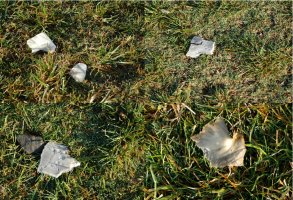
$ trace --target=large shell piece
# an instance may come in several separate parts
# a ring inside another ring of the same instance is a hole
[[[80,162],[73,158],[68,155],[68,149],[66,146],[52,142],[48,142],[44,148],[43,153],[42,151],[40,163],[37,170],[39,173],[43,173],[51,176],[57,178],[62,174],[70,171],[75,167],[80,166]]]
[[[201,132],[197,135],[192,136],[191,139],[195,141],[197,146],[203,151],[204,155],[209,161],[212,167],[221,167],[230,166],[228,167],[237,166],[243,166],[243,162],[246,149],[244,139],[242,134],[236,133],[233,136],[233,138],[230,137],[228,130],[223,119],[219,118],[214,122],[215,123],[211,122],[204,126]]]
[[[205,54],[212,55],[214,51],[215,47],[215,42],[210,41],[202,39],[201,37],[194,36],[191,41],[191,44],[187,53],[186,56],[193,58],[196,58],[200,56],[201,54]]]
[[[86,76],[87,65],[83,63],[79,63],[77,64],[71,69],[69,73],[73,78],[75,81],[79,82],[83,82]]]
[[[27,41],[28,46],[32,49],[32,53],[35,53],[39,51],[43,51],[53,53],[55,51],[56,47],[56,46],[52,41],[45,33],[42,32],[31,38],[28,40]]]

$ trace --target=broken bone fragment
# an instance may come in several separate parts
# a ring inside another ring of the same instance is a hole
[[[188,51],[186,55],[187,56],[192,58],[196,58],[200,56],[202,54],[212,55],[214,51],[215,47],[215,42],[210,41],[202,39],[201,37],[194,36],[191,41],[191,43]]]
[[[16,139],[17,141],[21,146],[25,152],[29,154],[36,153],[41,153],[44,147],[45,143],[42,138],[42,137],[29,134],[21,134],[23,135],[18,135]]]
[[[233,138],[230,137],[227,127],[223,119],[217,118],[215,122],[211,122],[204,126],[202,130],[199,134],[192,136],[191,139],[196,142],[196,145],[203,151],[204,155],[209,161],[212,167],[222,167],[229,166],[227,167],[238,166],[243,166],[244,157],[246,150],[244,139],[242,134],[236,133],[233,136]]]
[[[28,46],[32,49],[32,53],[35,53],[39,51],[43,51],[53,53],[55,51],[56,47],[56,46],[52,41],[45,33],[42,32],[33,37],[28,40],[27,41]]]
[[[85,78],[86,75],[87,65],[83,63],[79,63],[77,64],[71,69],[69,73],[75,81],[79,82],[83,82]]]
[[[37,170],[39,173],[43,173],[51,176],[57,178],[62,174],[70,171],[75,167],[80,166],[80,162],[73,158],[68,155],[69,150],[66,146],[59,144],[55,142],[48,142],[44,148],[43,153],[42,151],[40,163]]]

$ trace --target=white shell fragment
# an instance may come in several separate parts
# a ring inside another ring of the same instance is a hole
[[[42,32],[40,33],[32,38],[31,38],[28,40],[27,41],[28,46],[32,49],[32,53],[35,53],[39,51],[43,51],[53,53],[55,51],[56,47],[56,46],[52,41],[45,33]]]
[[[237,133],[233,135],[233,138],[230,137],[228,130],[225,124],[223,119],[219,118],[215,122],[211,122],[204,126],[202,130],[199,134],[192,136],[191,139],[195,141],[197,146],[203,151],[204,155],[209,161],[212,167],[221,167],[230,166],[228,167],[237,166],[243,166],[244,157],[246,150],[244,139],[242,134]]]
[[[87,65],[83,63],[79,63],[77,64],[71,69],[69,73],[73,78],[75,81],[79,82],[83,82],[85,78],[86,75]]]
[[[196,58],[200,56],[201,54],[205,54],[212,55],[214,51],[215,47],[215,42],[210,41],[202,39],[201,37],[194,36],[191,41],[191,44],[187,53],[186,56],[193,58]]]
[[[73,158],[68,155],[69,150],[66,146],[52,142],[48,142],[44,148],[41,157],[40,163],[37,170],[39,173],[43,173],[51,176],[57,178],[63,173],[69,172],[70,171],[75,167],[80,166],[80,162]]]

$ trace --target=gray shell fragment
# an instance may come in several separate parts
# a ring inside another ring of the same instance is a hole
[[[214,51],[215,47],[215,42],[210,41],[202,39],[202,38],[196,36],[192,38],[191,43],[191,44],[187,53],[186,56],[193,58],[197,58],[198,57],[202,54],[205,54],[212,55]]]
[[[200,45],[203,43],[203,39],[200,37],[194,36],[191,41],[191,44]]]
[[[83,82],[86,76],[87,65],[83,63],[79,63],[77,64],[71,69],[69,73],[73,78],[75,81],[79,82]]]
[[[195,141],[197,146],[202,150],[206,158],[209,160],[212,167],[221,167],[230,166],[228,167],[237,166],[243,166],[244,155],[246,151],[244,139],[242,134],[235,133],[231,139],[228,130],[225,124],[223,119],[219,118],[213,123],[210,123],[204,126],[202,131],[197,135],[192,136],[191,139]]]
[[[75,167],[80,166],[80,162],[73,158],[68,155],[69,150],[66,146],[52,142],[48,142],[43,151],[41,155],[41,160],[37,170],[39,173],[43,173],[51,176],[57,178],[63,173],[69,172],[70,171]]]
[[[40,153],[43,149],[45,144],[41,136],[36,136],[28,134],[21,134],[23,135],[18,135],[16,139],[17,141],[21,146],[24,150],[26,152],[29,154],[36,153]]]

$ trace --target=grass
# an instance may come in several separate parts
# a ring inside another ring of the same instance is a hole
[[[264,198],[281,199],[289,198],[292,181],[292,170],[289,161],[292,156],[291,145],[292,140],[291,137],[292,127],[290,126],[292,113],[289,106],[277,106],[269,108],[267,105],[249,106],[235,106],[237,107],[222,106],[210,108],[197,105],[193,105],[194,114],[180,106],[181,118],[171,121],[175,116],[168,118],[164,112],[160,113],[152,124],[153,132],[147,155],[147,174],[145,183],[146,187],[147,199],[152,199],[161,195],[167,199],[186,198],[213,199],[260,199]],[[245,138],[247,150],[245,161],[245,167],[235,168],[231,176],[228,177],[229,172],[227,168],[221,169],[216,169],[210,168],[207,160],[203,158],[202,153],[196,148],[194,142],[190,141],[190,136],[199,132],[204,125],[217,116],[221,116],[225,118],[233,131],[237,131],[243,133]],[[170,105],[170,112],[175,112]]]
[[[170,2],[157,1],[149,2],[119,1],[111,2],[102,1],[98,2],[0,2],[0,152],[0,199],[290,199],[292,195],[292,82],[291,58],[292,46],[291,37],[292,11],[290,2],[216,2],[204,1]],[[223,116],[231,132],[238,131],[244,135],[247,151],[244,161],[245,167],[233,168],[230,177],[228,168],[219,169],[211,168],[200,150],[189,137],[201,131],[202,127],[218,116]],[[16,142],[16,136],[23,133],[40,134],[46,141],[53,140],[69,146],[71,155],[81,162],[81,166],[56,179],[36,172],[40,157],[25,154]],[[197,60],[184,57],[193,34],[216,42],[216,50],[213,56],[201,55]],[[46,32],[57,46],[56,52],[52,54],[32,54],[25,41],[42,31]],[[85,62],[89,68],[85,82],[76,84],[68,74],[71,67],[78,62]]]

